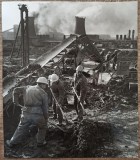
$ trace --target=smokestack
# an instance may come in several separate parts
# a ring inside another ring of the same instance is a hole
[[[122,40],[122,35],[120,35],[120,40]]]
[[[124,35],[124,40],[126,40],[126,35]]]
[[[131,30],[129,30],[128,40],[129,39],[131,39]]]
[[[75,34],[84,35],[86,34],[85,29],[85,18],[79,17],[75,17],[76,19],[75,33]]]
[[[119,38],[119,35],[116,35],[116,40],[120,39]]]
[[[132,40],[134,40],[135,32],[135,30],[133,30],[132,33]]]
[[[28,21],[29,31],[29,37],[35,37],[36,35],[34,23],[34,17],[28,17]]]

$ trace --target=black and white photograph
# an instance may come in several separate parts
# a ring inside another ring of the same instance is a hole
[[[3,80],[3,117],[4,157],[9,158],[138,158],[138,151],[139,147],[138,138],[138,92],[137,69],[138,50],[137,46],[138,36],[138,1],[111,2],[81,1],[2,1],[2,37],[3,59]]]

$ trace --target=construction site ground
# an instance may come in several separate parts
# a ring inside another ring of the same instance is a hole
[[[114,76],[109,85],[100,85],[96,86],[91,83],[88,84],[88,91],[87,98],[88,104],[85,104],[86,115],[83,120],[79,123],[72,121],[76,114],[73,104],[73,95],[70,90],[68,96],[67,94],[69,105],[63,108],[63,109],[68,119],[73,123],[69,125],[64,124],[61,128],[59,128],[51,123],[55,124],[59,121],[52,119],[52,109],[50,106],[49,111],[50,115],[46,137],[47,145],[43,147],[37,147],[37,143],[33,132],[29,137],[28,143],[25,144],[21,147],[10,148],[5,144],[5,157],[20,157],[24,158],[47,157],[61,157],[65,158],[74,157],[110,157],[114,158],[118,157],[122,158],[123,157],[131,158],[138,157],[138,110],[137,91],[133,90],[129,90],[129,88],[121,77]],[[6,112],[4,112],[4,139],[6,140],[11,138],[17,126],[20,119],[20,108],[16,106],[14,110],[12,103]],[[68,89],[72,86],[66,85]],[[69,85],[69,82],[64,81]]]

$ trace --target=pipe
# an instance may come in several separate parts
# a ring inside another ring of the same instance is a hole
[[[132,40],[134,40],[135,32],[135,30],[133,30],[132,33]]]
[[[131,39],[131,30],[129,30],[128,40],[129,39]]]

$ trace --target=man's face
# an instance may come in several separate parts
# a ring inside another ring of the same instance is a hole
[[[47,85],[48,84],[42,84],[41,87],[42,85],[42,89],[46,89]]]

